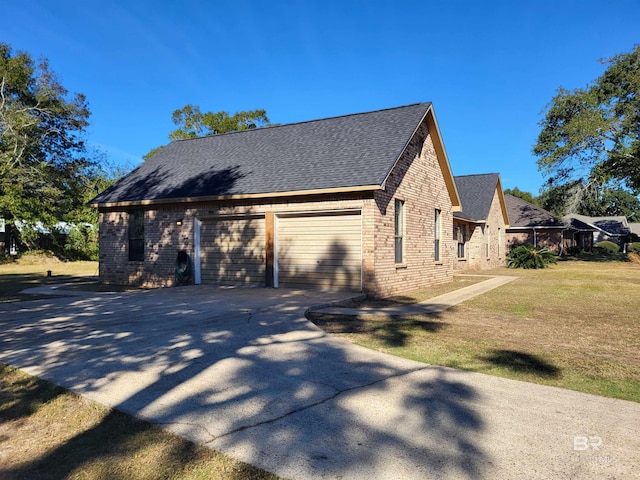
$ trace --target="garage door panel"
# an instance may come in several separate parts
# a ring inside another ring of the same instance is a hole
[[[283,286],[300,286],[361,290],[361,267],[362,263],[361,242],[361,217],[359,213],[337,215],[318,215],[283,217],[278,219],[278,283]]]
[[[201,275],[204,283],[240,283],[264,285],[266,264],[265,257],[265,223],[264,218],[236,218],[228,219],[203,220],[201,230]]]

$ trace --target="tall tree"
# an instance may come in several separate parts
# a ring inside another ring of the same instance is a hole
[[[36,64],[26,52],[13,53],[9,45],[0,43],[0,216],[11,223],[15,220],[52,224],[79,205],[84,195],[84,191],[89,183],[94,162],[87,158],[83,136],[90,115],[84,95],[76,93],[72,98],[50,69],[46,59]]]
[[[608,183],[616,180],[640,193],[640,44],[630,52],[617,55],[601,62],[608,65],[605,73],[586,88],[570,91],[560,88],[548,107],[544,119],[540,122],[541,130],[532,151],[538,158],[538,166],[546,175],[554,175],[556,184],[569,181],[580,181],[583,185]]]
[[[169,139],[174,140],[193,138],[210,135],[229,133],[235,131],[247,130],[269,125],[269,120],[265,110],[241,111],[232,115],[225,111],[202,113],[199,107],[194,105],[189,104],[180,109],[174,111],[172,115],[172,121],[179,127],[169,134]],[[158,147],[153,149],[144,156],[145,161],[163,147]]]

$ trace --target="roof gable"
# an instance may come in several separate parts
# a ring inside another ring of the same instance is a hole
[[[510,228],[541,227],[562,227],[563,225],[555,216],[546,210],[522,199],[509,194],[505,194],[505,200],[510,220]]]
[[[97,205],[137,204],[184,200],[286,195],[338,191],[351,191],[380,189],[419,126],[428,117],[435,126],[431,103],[427,102],[389,109],[312,121],[177,141],[169,144],[112,187],[96,197],[91,203]],[[444,175],[452,178],[439,134],[435,127],[435,135],[441,147],[440,162],[445,168]],[[457,199],[455,188],[450,194]]]
[[[462,210],[453,214],[458,218],[475,221],[486,221],[489,215],[494,196],[497,191],[505,223],[509,225],[509,216],[507,210],[501,185],[500,178],[498,173],[489,173],[453,177],[461,200]]]

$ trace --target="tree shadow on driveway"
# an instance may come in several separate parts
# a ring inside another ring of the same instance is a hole
[[[450,376],[451,371],[377,353],[324,334],[303,317],[304,309],[317,299],[287,290],[184,287],[180,288],[113,294],[93,294],[82,297],[22,303],[0,319],[0,340],[6,346],[0,354],[0,360],[64,386],[114,408],[156,423],[196,442],[218,449],[239,459],[287,477],[306,478],[341,475],[345,478],[420,478],[439,476],[462,478],[482,478],[484,466],[491,461],[480,447],[485,424],[473,405],[481,399],[477,391]],[[252,294],[264,299],[258,306],[246,302]],[[63,449],[47,453],[48,460],[64,453]],[[78,457],[77,469],[89,458]]]

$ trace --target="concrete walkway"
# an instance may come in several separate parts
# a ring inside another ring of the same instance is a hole
[[[359,347],[320,331],[302,315],[308,306],[340,300],[341,295],[328,292],[195,286],[120,293],[69,292],[73,296],[0,304],[0,361],[51,381],[101,403],[152,422],[187,438],[290,479],[497,479],[636,478],[640,467],[640,404],[419,363]],[[0,478],[16,474],[0,470]]]
[[[400,315],[421,314],[438,313],[448,309],[460,303],[485,293],[508,283],[519,278],[514,276],[495,276],[486,280],[418,303],[378,308],[367,307],[353,308],[326,306],[311,309],[315,312],[336,315],[346,315],[350,316],[365,315]]]

